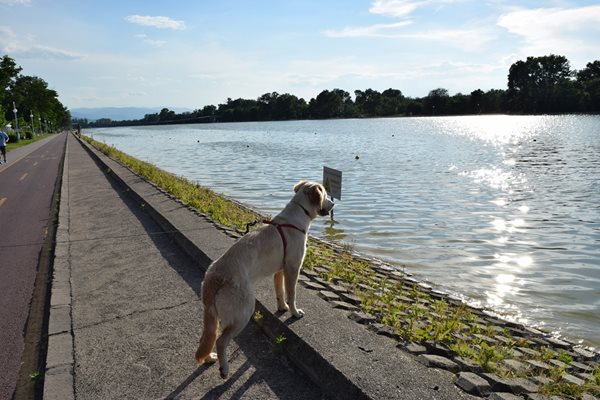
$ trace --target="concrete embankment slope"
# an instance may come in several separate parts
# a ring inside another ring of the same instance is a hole
[[[454,385],[455,376],[451,372],[425,367],[412,355],[395,347],[395,340],[373,333],[347,317],[353,312],[323,298],[323,291],[308,290],[308,279],[298,288],[298,304],[307,314],[300,320],[276,312],[271,280],[266,280],[258,286],[257,307],[263,317],[250,323],[229,349],[231,364],[230,379],[220,380],[217,367],[195,365],[193,357],[201,329],[199,288],[203,273],[209,262],[222,254],[236,240],[233,235],[113,161],[69,136],[64,172],[57,241],[45,391],[45,399],[140,398],[283,398],[463,399],[473,398]]]

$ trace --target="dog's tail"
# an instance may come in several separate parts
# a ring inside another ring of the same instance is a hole
[[[214,304],[215,300],[214,297],[215,293],[211,290],[209,286],[203,283],[202,288],[202,297],[204,308],[204,326],[203,331],[195,357],[198,364],[202,364],[210,355],[216,341],[218,326],[218,318],[216,314],[216,309]]]

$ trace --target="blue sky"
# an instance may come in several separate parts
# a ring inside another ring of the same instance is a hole
[[[531,56],[557,54],[566,56],[574,69],[584,68],[587,62],[600,59],[600,3],[596,1],[438,0],[226,0],[219,1],[89,0],[0,0],[0,54],[7,54],[23,67],[23,74],[42,77],[59,94],[61,102],[69,108],[119,106],[200,108],[206,105],[224,103],[228,97],[256,98],[267,92],[291,93],[308,100],[324,89],[340,88],[350,92],[371,88],[381,91],[391,87],[401,90],[406,96],[421,97],[436,88],[447,88],[451,94],[506,87],[508,70],[513,62]]]

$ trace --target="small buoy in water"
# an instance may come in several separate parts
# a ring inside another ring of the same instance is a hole
[[[359,160],[360,157],[357,155],[355,156],[355,160]]]

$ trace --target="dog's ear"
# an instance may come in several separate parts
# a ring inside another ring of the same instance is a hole
[[[308,183],[308,181],[306,180],[300,180],[294,187],[294,192],[296,192],[297,193],[304,185]]]
[[[310,187],[310,188],[307,193],[309,199],[311,203],[321,207],[322,204],[325,197],[325,192],[323,188],[320,184],[315,184]]]

